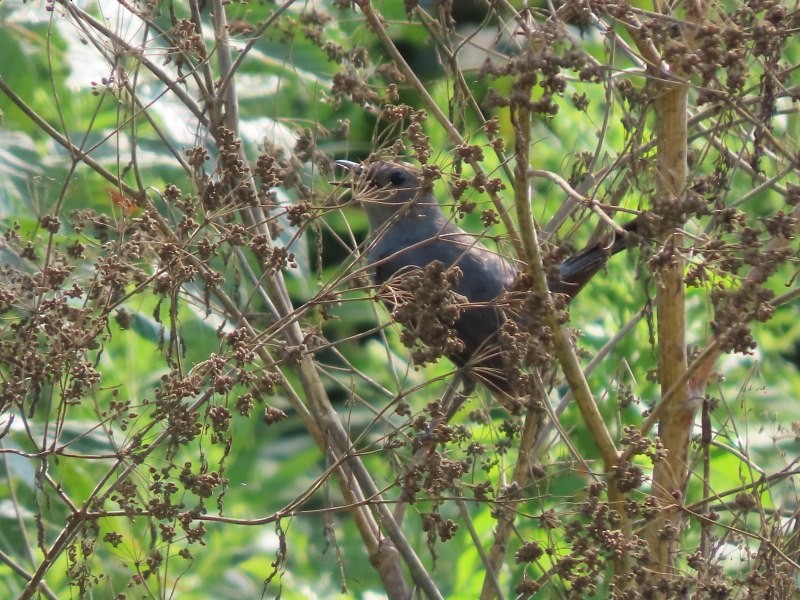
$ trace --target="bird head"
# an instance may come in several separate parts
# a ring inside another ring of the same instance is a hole
[[[375,230],[403,211],[409,210],[413,207],[418,207],[424,210],[439,210],[439,206],[431,192],[430,184],[419,170],[407,164],[396,162],[378,161],[366,165],[344,160],[336,160],[335,164],[350,171],[357,179],[351,184],[354,199],[361,203],[369,219],[371,227]]]

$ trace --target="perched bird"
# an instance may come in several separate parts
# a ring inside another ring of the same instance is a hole
[[[504,356],[498,349],[498,335],[511,312],[508,298],[518,278],[520,269],[457,226],[445,214],[420,170],[404,163],[378,161],[365,166],[349,161],[340,160],[335,163],[354,174],[353,196],[363,207],[370,223],[372,243],[368,252],[368,259],[376,285],[398,283],[401,290],[403,279],[423,272],[431,279],[439,279],[464,300],[454,315],[450,311],[450,329],[458,338],[442,346],[442,353],[501,398],[512,399],[517,395],[507,374]],[[549,281],[550,290],[571,300],[606,263],[609,256],[625,248],[624,236],[615,233],[610,241],[592,244],[560,264],[558,277]],[[406,327],[412,326],[423,341],[428,342],[435,332],[426,316],[437,307],[426,307],[410,322],[400,319]],[[393,301],[390,294],[383,295],[396,315],[402,300],[402,291]],[[515,322],[524,322],[518,311],[513,318]],[[624,227],[629,231],[635,228],[635,220]]]

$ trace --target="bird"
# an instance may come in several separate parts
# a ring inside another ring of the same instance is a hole
[[[369,222],[371,243],[366,256],[375,286],[391,288],[382,296],[394,316],[404,315],[403,304],[409,290],[402,291],[404,278],[416,277],[416,291],[422,289],[427,301],[444,298],[436,289],[430,290],[433,279],[446,287],[461,301],[455,313],[447,302],[443,307],[447,329],[456,334],[440,345],[442,353],[470,377],[486,386],[505,407],[519,408],[519,391],[508,374],[507,358],[499,348],[502,329],[508,323],[525,325],[526,317],[514,309],[509,299],[520,286],[520,270],[509,260],[492,250],[455,224],[445,213],[420,169],[404,162],[376,161],[365,165],[345,160],[336,160],[336,165],[349,171],[354,179],[350,185],[354,199],[363,207]],[[626,248],[626,234],[614,232],[612,239],[591,244],[559,264],[557,276],[548,279],[549,290],[569,302],[607,262],[608,258]],[[429,318],[439,305],[418,308],[417,317],[397,319],[405,326],[413,329],[423,342],[441,341],[437,325]],[[626,231],[635,231],[637,223],[635,218],[622,228]]]

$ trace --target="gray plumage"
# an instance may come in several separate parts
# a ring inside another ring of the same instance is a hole
[[[446,268],[459,267],[463,274],[451,289],[468,300],[453,327],[463,343],[463,350],[450,352],[448,357],[494,391],[509,396],[513,395],[508,379],[503,374],[503,360],[495,346],[496,336],[506,318],[498,300],[511,288],[519,271],[514,265],[476,240],[475,236],[464,232],[447,217],[430,189],[425,189],[421,172],[405,163],[375,162],[366,167],[347,161],[336,161],[338,165],[348,169],[359,177],[354,189],[354,197],[362,204],[369,220],[373,238],[368,257],[377,284],[383,284],[396,275],[425,267],[438,260]],[[623,236],[615,236],[610,244],[593,244],[561,264],[559,280],[549,282],[550,291],[566,295],[569,301],[606,264],[608,256],[625,248]]]

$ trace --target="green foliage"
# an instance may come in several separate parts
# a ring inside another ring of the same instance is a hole
[[[726,3],[695,16],[679,8],[599,3],[527,10],[498,2],[472,18],[473,3],[356,2],[79,5],[60,1],[0,4],[2,73],[0,77],[0,473],[0,597],[296,598],[419,594],[452,598],[492,597],[489,556],[496,552],[497,590],[508,597],[650,597],[656,588],[675,598],[687,589],[698,598],[789,596],[795,592],[798,355],[795,289],[797,177],[797,45],[788,43],[798,17],[782,3]],[[606,217],[623,224],[642,213],[650,223],[569,307],[569,323],[596,408],[621,460],[611,465],[555,359],[527,381],[526,414],[511,415],[479,386],[446,424],[442,408],[465,381],[448,360],[412,365],[391,308],[380,303],[363,256],[374,235],[357,203],[360,191],[331,165],[334,158],[370,159],[370,155],[438,166],[434,190],[452,219],[530,274],[536,272],[507,228],[525,241],[516,211],[515,159],[535,170],[525,175],[546,267],[591,242],[607,240]],[[662,378],[664,337],[657,320],[677,304],[660,293],[677,262],[686,300],[685,329],[693,375],[683,382],[692,395],[677,448],[644,428],[673,383]],[[666,194],[658,101],[679,79],[687,84],[687,173],[676,194]],[[679,487],[667,489],[659,464],[685,450]],[[702,363],[702,349],[725,349],[714,365]],[[675,536],[669,565],[653,558]],[[398,572],[409,587],[391,587]],[[516,141],[530,141],[515,158]]]

